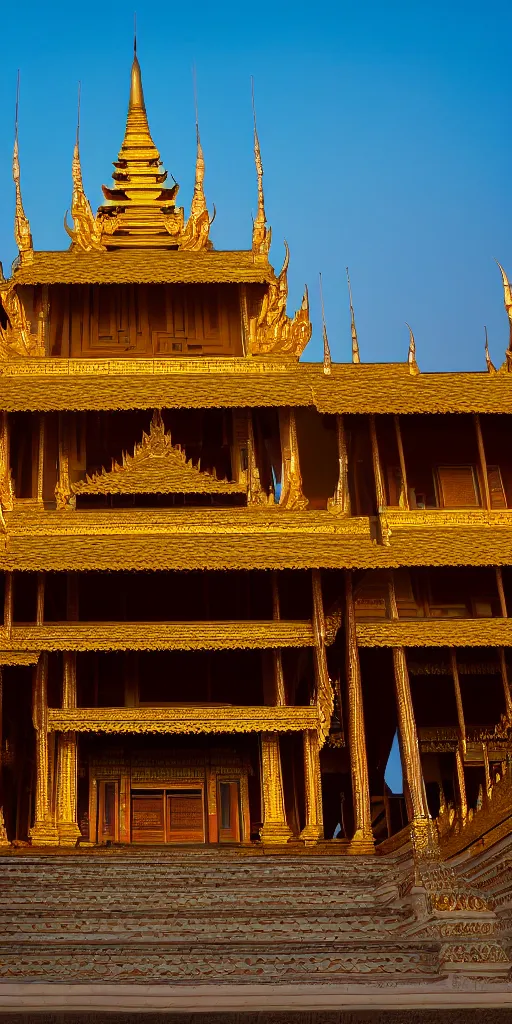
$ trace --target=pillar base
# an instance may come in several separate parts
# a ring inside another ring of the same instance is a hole
[[[0,807],[0,847],[10,846],[11,845],[8,839],[4,820],[3,811]]]
[[[268,822],[263,825],[259,832],[261,841],[270,844],[286,844],[293,836],[292,831],[285,822]]]
[[[299,838],[304,841],[307,845],[314,844],[323,839],[324,837],[323,827],[309,824],[305,826],[300,833]]]
[[[59,838],[57,829],[54,823],[50,821],[36,821],[34,825],[29,832],[30,841],[33,846],[55,846],[59,845]]]
[[[360,855],[371,855],[375,853],[375,845],[374,838],[372,833],[367,833],[362,830],[356,830],[349,844],[347,851],[349,854]]]
[[[81,832],[78,826],[75,822],[65,822],[63,823],[58,823],[57,828],[58,833],[59,845],[70,846],[75,846],[81,837]]]

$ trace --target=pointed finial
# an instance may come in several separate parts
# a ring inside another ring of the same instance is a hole
[[[31,259],[33,254],[33,245],[29,222],[24,211],[21,193],[18,136],[19,101],[20,85],[20,73],[18,69],[17,80],[15,117],[15,133],[12,170],[15,187],[15,212],[14,235],[21,259]]]
[[[137,16],[135,11],[134,13],[134,56],[136,56],[137,52]]]
[[[196,161],[194,190],[190,210],[190,215],[184,229],[180,248],[196,251],[213,248],[209,238],[210,218],[208,213],[204,190],[205,163],[200,138],[198,115],[197,86],[196,68],[193,64],[193,80],[196,134]]]
[[[488,373],[496,373],[496,368],[492,362],[490,355],[488,340],[488,335],[487,328],[485,325],[484,329],[485,335],[485,357],[487,369]]]
[[[253,229],[252,248],[253,252],[268,254],[271,241],[271,229],[267,227],[266,216],[264,204],[263,175],[263,169],[257,128],[254,89],[254,80],[251,75],[251,88],[253,119],[254,143],[254,154],[257,177],[258,195],[258,200],[257,213],[253,223]]]
[[[104,247],[101,241],[101,229],[97,223],[84,190],[80,157],[80,119],[81,97],[81,83],[78,84],[76,136],[72,164],[72,178],[73,186],[71,208],[71,214],[73,221],[73,229],[67,224],[67,212],[64,218],[64,226],[67,233],[72,240],[72,245],[87,251],[104,251]]]
[[[331,372],[331,357],[328,339],[325,316],[322,281],[322,275],[320,271],[319,276],[319,285],[321,308],[322,321],[323,339],[323,364],[324,374],[329,375]]]
[[[408,328],[409,334],[408,362],[410,373],[418,373],[418,368],[416,360],[416,344],[414,335],[412,329],[406,321],[406,325]]]
[[[348,287],[350,307],[351,321],[352,354],[352,363],[360,363],[360,358],[359,345],[358,341],[352,297],[350,278],[349,273],[349,268],[347,266],[346,271]]]
[[[509,321],[509,345],[506,352],[507,366],[510,371],[512,367],[512,289],[506,273],[504,269],[496,259],[496,262],[501,272],[504,291],[504,303]]]

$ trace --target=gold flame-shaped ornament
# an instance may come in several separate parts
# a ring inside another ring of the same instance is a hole
[[[506,351],[506,357],[507,367],[509,371],[512,371],[512,289],[506,273],[504,269],[498,261],[496,261],[501,273],[504,291],[504,303],[509,321],[509,345]]]
[[[348,287],[351,321],[351,331],[352,353],[352,362],[359,364],[360,362],[360,355],[357,331],[356,329],[354,309],[352,299],[351,285],[348,266],[346,267],[346,271]]]
[[[201,144],[198,123],[196,118],[196,162],[194,192],[191,203],[190,214],[180,240],[180,248],[193,251],[210,250],[214,247],[209,238],[209,230],[216,214],[210,219],[207,207],[204,190],[205,161]]]
[[[408,323],[406,322],[409,332],[409,338],[408,359],[407,358],[410,374],[416,374],[420,372],[416,361],[416,344],[414,335],[412,329]]]
[[[485,356],[487,371],[490,373],[496,373],[496,368],[492,362],[490,355],[488,340],[487,327],[484,327],[485,335]]]
[[[309,299],[306,285],[301,306],[292,319],[286,313],[288,290],[287,272],[289,261],[289,248],[285,241],[285,259],[279,275],[273,276],[263,300],[259,316],[251,321],[251,355],[274,354],[300,356],[311,338],[312,328],[309,316]]]
[[[29,221],[25,213],[22,200],[20,178],[19,148],[18,141],[18,121],[20,77],[18,71],[15,123],[15,134],[12,169],[15,192],[15,210],[14,235],[21,262],[30,262],[33,258],[33,244]]]
[[[267,224],[264,202],[263,177],[263,168],[258,134],[257,129],[254,94],[254,84],[251,79],[252,93],[252,100],[254,135],[254,154],[257,178],[258,196],[257,214],[253,221],[252,250],[255,253],[267,255],[269,251],[271,242],[271,228]]]
[[[73,229],[67,224],[67,212],[64,218],[64,227],[72,242],[71,248],[75,247],[87,251],[105,251],[105,247],[101,241],[102,229],[93,214],[91,206],[84,189],[81,166],[79,144],[80,114],[80,89],[79,91],[77,129],[72,164],[72,177],[73,187],[71,209],[71,214],[73,221]]]
[[[326,325],[324,303],[323,297],[322,276],[320,272],[319,277],[319,283],[321,307],[323,340],[323,368],[324,374],[329,375],[331,374],[331,363],[332,363]]]

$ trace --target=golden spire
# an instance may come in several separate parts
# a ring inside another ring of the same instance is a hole
[[[511,362],[512,364],[512,289],[505,271],[499,262],[496,261],[501,272],[504,290],[504,303],[509,321],[509,345],[506,352],[507,364],[509,370],[512,369]]]
[[[484,329],[485,333],[485,356],[487,371],[490,373],[495,373],[496,369],[491,359],[489,350],[487,329],[485,325]]]
[[[144,99],[140,65],[137,56],[135,37],[125,134],[113,175],[114,188],[102,187],[107,203],[98,210],[98,219],[102,229],[102,240],[108,249],[124,247],[179,248],[183,227],[183,209],[176,209],[175,201],[179,186],[176,182],[170,189],[164,187],[167,175],[161,164],[160,155],[151,137]]]
[[[252,105],[254,132],[254,153],[258,187],[258,204],[256,217],[253,223],[252,250],[256,253],[268,254],[271,241],[271,229],[267,227],[266,216],[264,205],[263,176],[263,169],[257,128],[256,117],[254,93],[254,81],[251,76]]]
[[[323,364],[324,374],[329,375],[331,372],[331,357],[326,326],[324,304],[323,295],[322,278],[321,271],[319,274],[319,284],[322,320],[323,340]]]
[[[193,70],[196,136],[196,161],[194,190],[190,210],[190,215],[184,230],[180,248],[198,251],[202,249],[212,249],[212,244],[209,239],[210,220],[205,198],[204,187],[205,163],[200,139],[198,115],[196,74],[194,66]]]
[[[352,363],[360,363],[360,356],[357,332],[355,322],[355,318],[352,297],[351,286],[348,267],[346,267],[346,271],[348,286],[350,306],[351,322],[352,352]]]
[[[16,199],[15,206],[15,212],[14,235],[21,259],[30,260],[33,255],[33,245],[29,221],[25,214],[21,195],[18,135],[19,94],[20,86],[20,74],[18,70],[17,83],[15,118],[15,137],[13,155],[13,178],[15,186]]]
[[[77,124],[75,144],[73,153],[72,170],[73,189],[71,207],[71,214],[73,221],[73,229],[68,226],[66,213],[64,220],[64,227],[72,241],[72,247],[75,246],[85,251],[104,251],[105,247],[101,241],[101,228],[96,221],[84,190],[83,183],[79,150],[81,86],[79,82],[78,89]]]
[[[416,344],[414,335],[412,329],[406,321],[406,325],[408,328],[409,334],[408,362],[410,373],[418,373],[418,368],[416,360]]]

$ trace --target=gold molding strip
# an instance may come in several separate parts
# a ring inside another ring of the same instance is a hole
[[[406,364],[331,364],[331,374],[325,376],[322,363],[297,363],[285,357],[269,357],[161,359],[42,359],[20,358],[0,364],[2,408],[8,411],[23,410],[190,408],[314,406],[322,413],[471,413],[512,413],[512,380],[507,372],[493,374],[470,372],[411,375]]]
[[[427,618],[416,620],[382,620],[378,622],[357,622],[357,640],[359,645],[365,647],[393,647],[397,646],[416,647],[473,646],[512,646],[512,619],[496,618],[439,619]]]
[[[162,733],[187,734],[277,732],[301,731],[305,729],[317,729],[318,715],[315,706],[300,707],[182,706],[173,707],[129,708],[64,708],[48,710],[48,731],[64,731],[119,733]]]
[[[44,651],[159,650],[271,649],[286,647],[313,647],[315,643],[311,621],[225,621],[153,622],[63,622],[13,626],[11,639],[4,628],[0,628],[0,659],[5,652]]]

